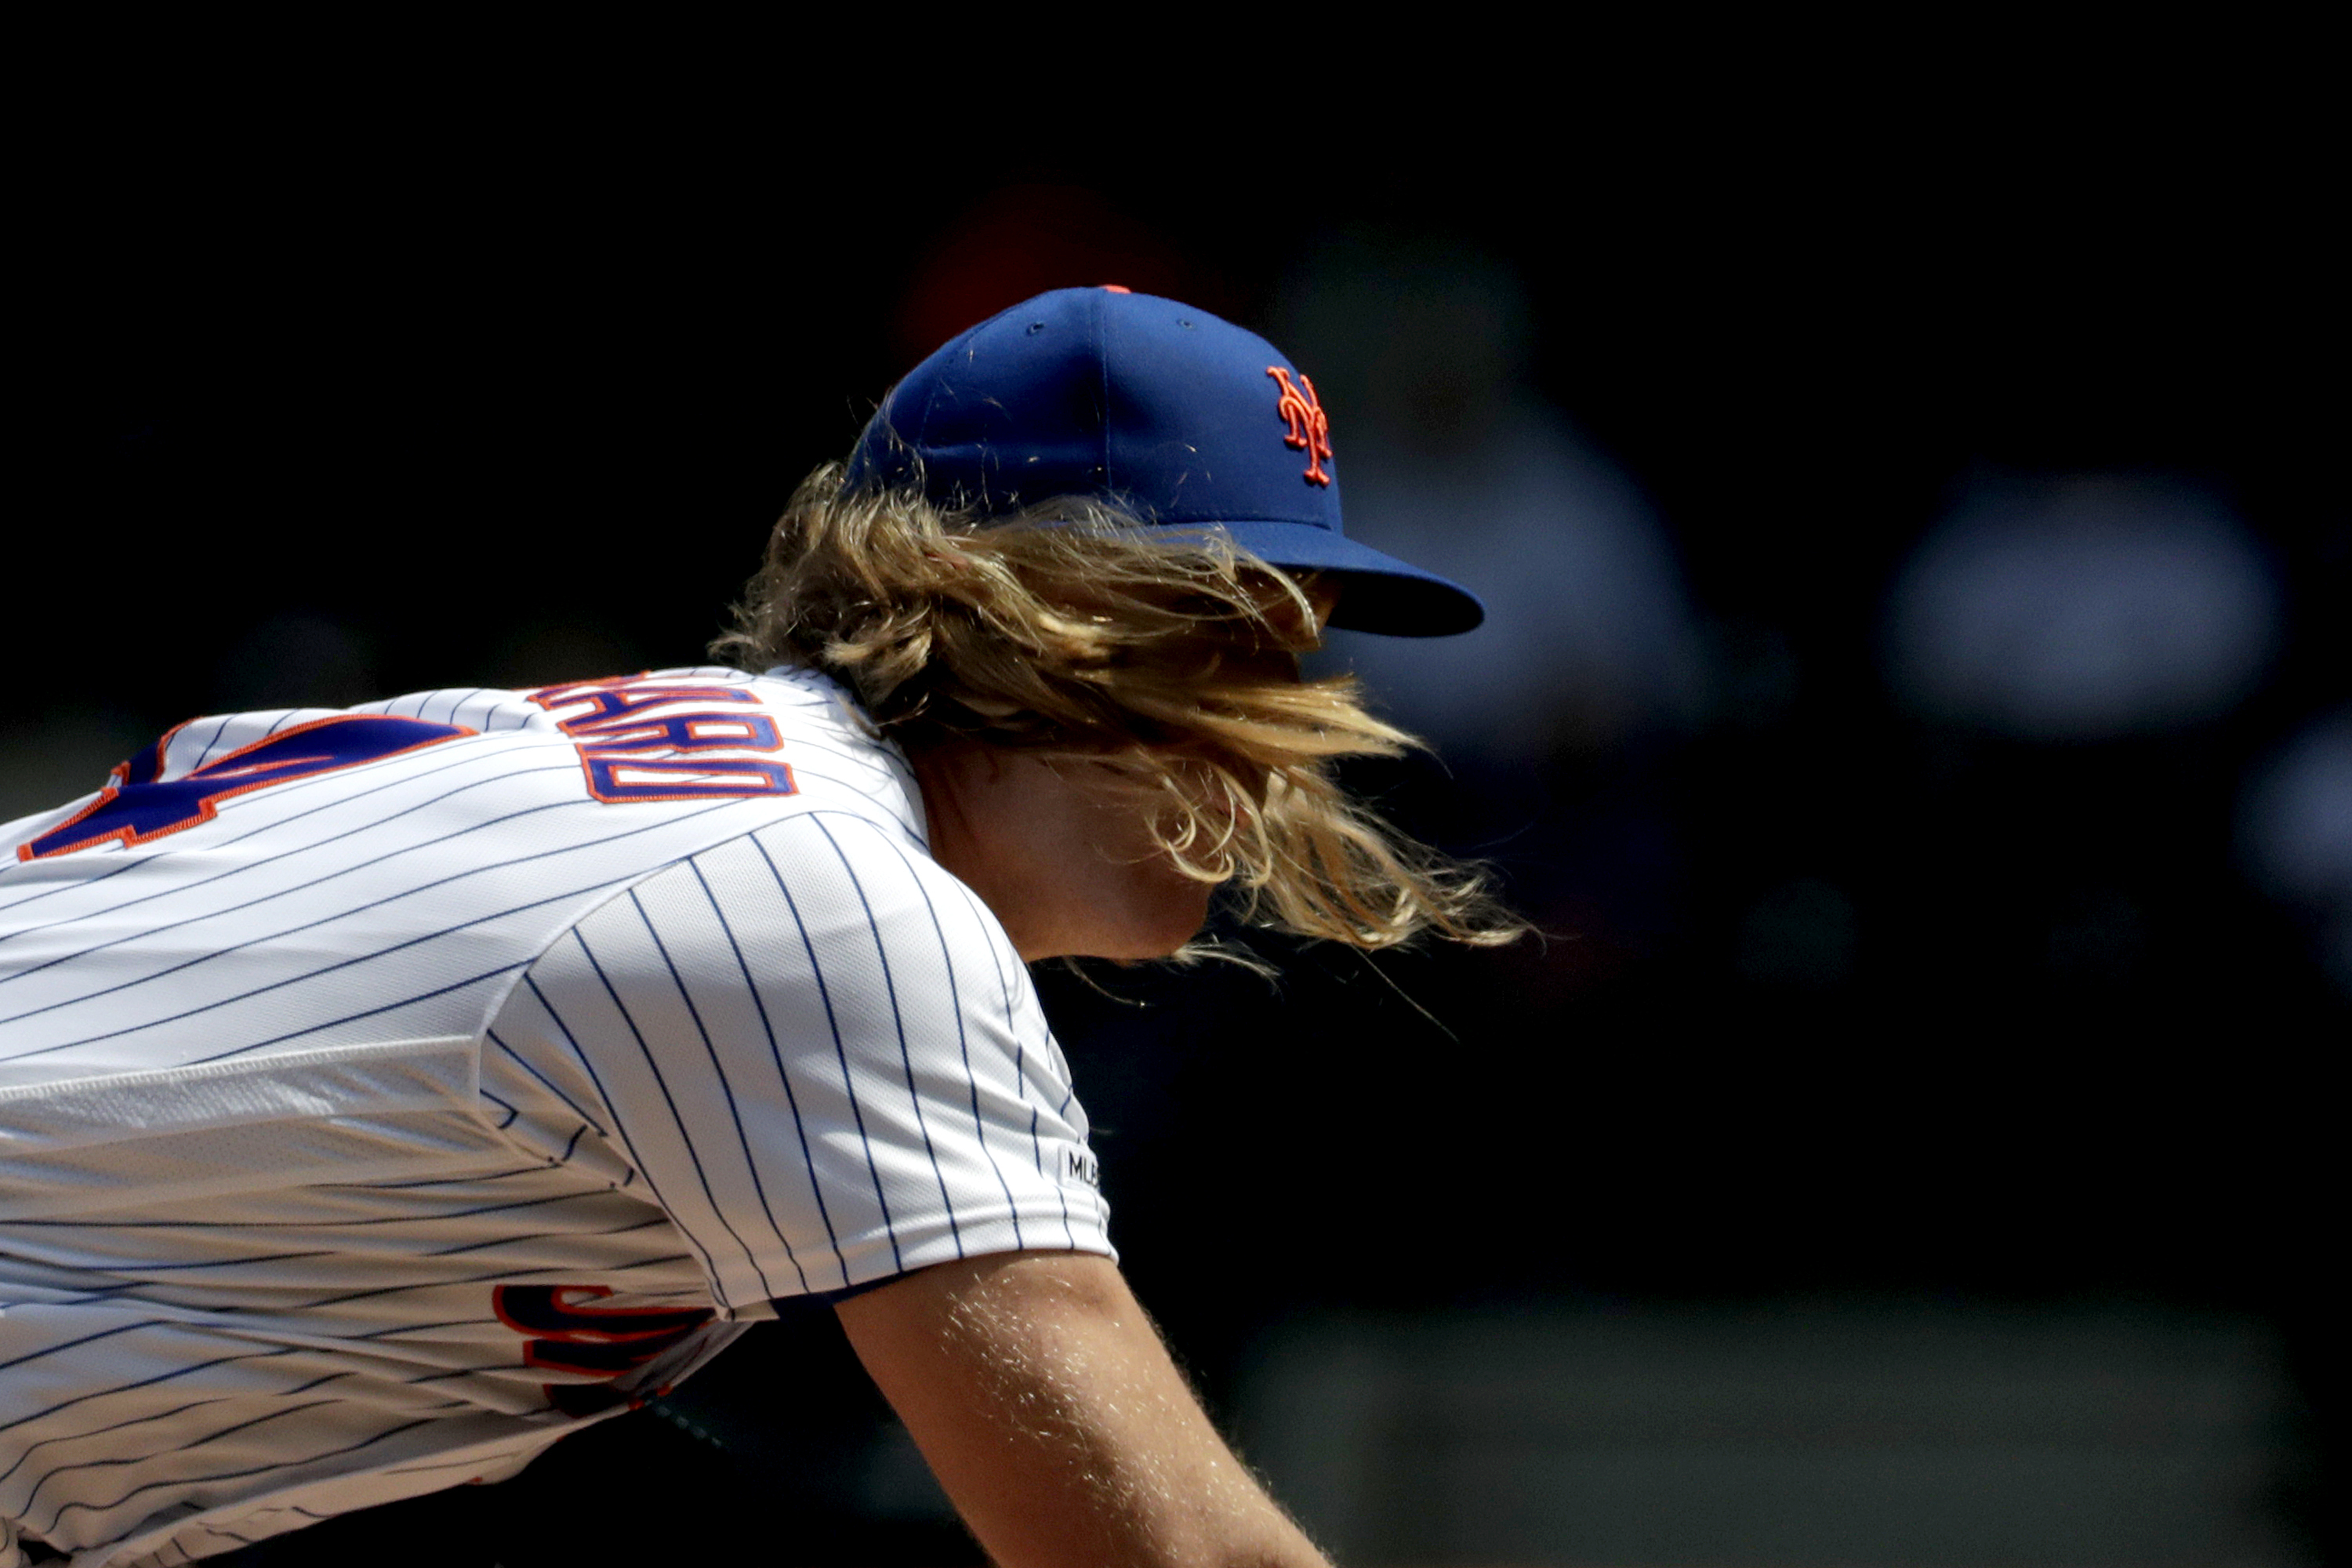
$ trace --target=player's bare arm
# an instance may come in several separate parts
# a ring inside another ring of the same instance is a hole
[[[1326,1561],[1272,1502],[1212,1427],[1118,1270],[1107,1258],[1076,1254],[1024,1253],[943,1265],[844,1302],[838,1311],[851,1341],[975,1534],[1002,1568],[1310,1568]]]
[[[973,1531],[1003,1568],[1065,1568],[1112,1564],[1153,1568],[1312,1565],[1325,1561],[1247,1473],[1210,1424],[1115,1265],[1098,1256],[1023,1252],[936,1267],[844,1302],[838,1310],[852,1342]],[[1167,956],[1201,929],[1212,888],[1172,865],[1128,793],[1100,786],[1101,772],[964,742],[926,754],[917,764],[935,857],[989,903],[1024,961],[1075,955],[1136,960]],[[1311,600],[1318,627],[1337,595],[1327,588]],[[1277,665],[1268,679],[1297,678]]]

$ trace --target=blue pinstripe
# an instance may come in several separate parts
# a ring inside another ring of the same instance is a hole
[[[809,1289],[806,1274],[776,1217],[759,1171],[761,1163],[746,1131],[732,1083],[669,948],[633,889],[630,898],[659,953],[698,1035],[728,1106],[729,1113],[763,1215],[799,1279],[803,1293]],[[707,899],[711,893],[698,867],[687,862]],[[765,1286],[768,1278],[754,1258],[754,1266]]]
[[[34,1454],[52,1445],[81,1440],[131,1428],[146,1423],[167,1420],[193,1410],[243,1398],[290,1398],[329,1383],[360,1375],[350,1372],[326,1373],[307,1383],[277,1393],[209,1396],[165,1411],[145,1414],[104,1426],[89,1428],[39,1440],[26,1446],[16,1462],[0,1473],[0,1482],[4,1482]]]
[[[572,1264],[522,1268],[504,1268],[487,1273],[388,1286],[327,1296],[288,1306],[211,1306],[205,1310],[223,1318],[251,1317],[266,1320],[381,1297],[445,1291],[467,1285],[512,1280],[545,1274],[575,1275],[582,1271]],[[63,1300],[41,1303],[53,1306],[117,1304],[125,1300],[158,1306],[131,1293],[148,1281],[134,1280],[101,1290],[65,1295]],[[439,1324],[400,1324],[371,1333],[347,1336],[358,1340],[480,1323],[480,1317],[470,1317]],[[665,1215],[604,1231],[566,1233],[569,1238],[586,1239],[629,1234],[671,1223]],[[684,1260],[687,1255],[674,1254],[667,1257],[605,1268],[599,1271],[613,1275],[631,1268]],[[464,1245],[418,1256],[454,1256],[489,1246],[512,1244],[519,1238],[506,1237],[490,1242]],[[189,1327],[167,1319],[157,1319],[130,1327]],[[247,1262],[281,1261],[286,1259],[214,1260],[211,1267],[226,1268]],[[68,1346],[57,1346],[18,1360],[30,1361]]]
[[[714,1193],[698,1151],[655,1053],[649,1047],[635,1018],[589,945],[583,931],[577,926],[570,933],[608,994],[643,1056],[682,1140],[707,1203],[730,1238],[761,1277],[762,1287],[772,1298],[774,1291],[751,1248],[744,1243]],[[701,1249],[698,1239],[682,1226],[680,1229]],[[714,1280],[719,1277],[715,1265],[710,1269]],[[637,906],[639,918],[645,918],[641,904]]]
[[[235,714],[220,716],[215,723],[210,739],[205,742],[203,750],[190,766],[190,770],[203,766],[219,742]],[[168,759],[159,756],[159,764],[164,764]]]
[[[560,1089],[523,1057],[517,1053],[500,1038],[494,1029],[486,1030],[486,1037],[510,1059],[536,1079],[588,1126],[593,1128],[601,1136],[605,1135],[605,1129]]]
[[[571,773],[573,769],[569,765],[510,770],[457,787],[380,818],[358,826],[308,845],[299,846],[260,859],[240,862],[211,876],[135,897],[104,908],[88,911],[42,925],[25,926],[0,937],[2,942],[16,936],[53,931],[86,921],[111,918],[152,899],[181,895],[297,856],[312,853],[342,840],[372,832],[413,813],[422,811],[468,791],[533,773]],[[207,919],[249,908],[283,894],[322,884],[335,877],[371,867],[427,845],[412,845],[387,851],[370,860],[353,863],[308,883],[224,910],[216,910],[165,925],[145,928],[117,942],[135,940],[199,920]],[[118,869],[123,872],[147,867],[161,867],[183,853],[216,852],[318,813],[350,804],[346,801],[328,801],[289,818],[265,825],[201,850],[164,851],[132,861]],[[42,964],[0,977],[0,984],[24,974],[35,973],[64,959],[53,959]],[[76,951],[63,958],[79,957],[117,944],[111,942]],[[367,794],[416,781],[413,778],[396,779],[370,790]],[[82,885],[90,885],[116,875],[119,871],[109,871]],[[310,781],[299,781],[281,787],[287,794]],[[427,843],[440,843],[461,835],[446,835]],[[457,759],[459,763],[482,761],[480,757]],[[550,805],[583,804],[572,802],[562,802]],[[64,890],[74,884],[67,884],[56,890]],[[18,902],[30,903],[37,900],[27,899]]]
[[[1010,1184],[987,1141],[987,1128],[981,1112],[978,1080],[972,1070],[969,1040],[961,1006],[952,1006],[960,1055],[971,1097],[971,1108],[976,1140],[999,1182],[1013,1226],[1016,1246],[1026,1246],[1022,1240],[1017,1205]],[[949,996],[961,997],[950,951],[933,900],[912,862],[900,847],[885,839],[886,846],[898,855],[916,889],[921,897],[935,934],[947,977]]]
[[[904,1271],[904,1259],[856,1091],[838,1020],[814,944],[787,881],[756,834],[751,840],[765,860],[797,928],[817,988],[842,1075],[845,1090],[866,1156],[870,1178],[893,1258],[894,1271]],[[845,1260],[842,1258],[845,1284],[848,1283]]]
[[[713,910],[744,980],[745,989],[757,1012],[793,1121],[794,1131],[819,1215],[845,1288],[848,1283],[846,1268],[813,1156],[801,1110],[764,1002],[730,923],[698,864],[689,859],[688,863]],[[802,1274],[803,1290],[809,1289],[804,1269]]]
[[[128,1324],[99,1331],[76,1340],[44,1347],[40,1350],[0,1363],[0,1371],[25,1364],[61,1352],[110,1338],[148,1324]],[[0,1432],[12,1428],[0,1426]]]
[[[642,1156],[635,1155],[617,1105],[586,1052],[579,1046],[576,1036],[527,971],[522,981],[554,1024],[571,1050],[587,1073],[615,1122],[614,1134],[633,1152],[632,1164],[644,1175]],[[717,1279],[715,1264],[698,1238],[681,1228],[681,1233],[700,1260],[708,1276]],[[661,1203],[659,1192],[649,1174],[645,1175],[656,1203]],[[585,954],[586,949],[576,930],[567,933]],[[662,1202],[661,1205],[667,1213],[669,1205]]]
[[[139,1388],[152,1386],[218,1366],[297,1354],[311,1347],[285,1346],[271,1350],[215,1358],[73,1397],[0,1427],[1,1435],[79,1405]],[[169,1330],[182,1326],[160,1321],[142,1321],[112,1331],[109,1333],[142,1330]],[[58,1350],[71,1348],[71,1344],[57,1346],[19,1361],[32,1361]]]
[[[306,973],[168,1016],[142,1021],[137,1025],[1,1058],[0,1061],[14,1061],[87,1045],[174,1022],[290,985],[296,984],[361,963],[370,963],[393,953],[477,926],[488,923],[527,910],[574,899],[611,881],[607,879],[593,882],[545,898],[530,900],[490,914],[419,936],[368,953],[340,961]],[[583,847],[599,847],[642,833],[656,831],[672,824],[656,821],[639,828],[607,836],[604,838],[570,845],[518,858],[491,866],[474,868],[404,891],[359,908],[364,909],[396,901],[448,883],[560,855],[573,853]],[[446,986],[350,1016],[355,1018],[394,1009],[430,996],[438,995],[520,966],[517,964],[507,964],[454,986]],[[215,1060],[318,1030],[334,1026],[329,1024],[276,1037],[272,1040],[257,1043],[220,1056],[194,1058],[200,1061]],[[350,910],[292,929],[298,931],[330,923],[358,910]],[[707,815],[710,811],[725,809],[725,803],[701,808],[692,816]],[[532,811],[551,808],[535,806]]]
[[[320,1352],[313,1346],[283,1346],[273,1349],[219,1357],[75,1396],[0,1426],[0,1435],[40,1420],[73,1406],[140,1388],[152,1386],[216,1367]],[[183,1329],[184,1325],[160,1321],[147,1321],[118,1327],[81,1340],[47,1347],[31,1355],[19,1358],[0,1366],[23,1364],[89,1342],[134,1331]],[[346,1336],[355,1342],[464,1326],[479,1321],[477,1318],[438,1324],[394,1324],[383,1329]],[[541,1269],[500,1272],[470,1279],[442,1282],[427,1289],[446,1289],[452,1286],[534,1274],[578,1272],[569,1268],[551,1268]],[[639,1261],[606,1270],[613,1275],[683,1260],[687,1255],[676,1254]],[[486,1369],[471,1368],[435,1373],[404,1382],[420,1384],[452,1375],[468,1375]],[[310,1307],[385,1292],[379,1291],[304,1304]]]
[[[92,1459],[59,1467],[45,1473],[17,1506],[21,1513],[29,1515],[42,1490],[59,1477],[104,1468],[116,1468],[141,1464],[152,1456],[145,1455]],[[238,1432],[289,1415],[336,1404],[330,1398],[266,1412],[191,1440],[181,1440],[175,1445],[184,1452],[193,1451]],[[463,1402],[448,1402],[430,1408],[456,1409],[464,1407]],[[97,1505],[101,1510],[118,1504]]]
[[[194,1484],[212,1484],[288,1468],[289,1461],[279,1461],[246,1469],[156,1482],[142,1487],[104,1504],[75,1502],[63,1505],[46,1523],[33,1527],[35,1533],[46,1536],[51,1534],[68,1513],[77,1510],[104,1512],[119,1507],[142,1493],[168,1487]],[[391,1428],[360,1443],[335,1449],[304,1455],[291,1464],[308,1464],[367,1448],[404,1432],[428,1424],[432,1417],[423,1417]]]
[[[14,1220],[7,1222],[10,1228],[103,1229],[207,1229],[254,1230],[272,1228],[316,1228],[341,1233],[356,1227],[390,1225],[444,1226],[450,1221],[486,1214],[508,1212],[596,1197],[595,1193],[572,1192],[497,1205],[486,1205],[442,1213],[390,1215],[368,1218],[212,1221],[120,1219],[110,1215],[102,1223],[68,1219]],[[514,1174],[538,1173],[551,1167],[539,1165]]]
[[[822,819],[827,813],[813,812],[807,816],[835,851],[865,911],[885,983],[908,1095],[914,1109],[918,1129],[924,1141],[926,1156],[932,1167],[959,1259],[965,1256],[960,1230],[944,1173],[930,1138],[919,1092],[916,1089],[910,1053],[896,985],[885,944],[864,887],[847,856]]]
[[[305,882],[233,905],[152,927],[50,959],[0,978],[0,984],[128,942],[144,940],[187,926],[238,913],[283,898],[288,898],[406,854],[437,847],[480,830],[547,811],[595,806],[593,802],[566,801],[543,804],[345,867]],[[240,942],[206,951],[189,960],[138,977],[1,1018],[0,1023],[11,1023],[91,1000],[177,973],[201,963],[271,941],[332,923],[473,876],[522,863],[519,860],[490,867],[471,868],[361,905],[351,906],[306,923],[258,934]],[[525,860],[571,850],[567,847],[521,858]]]
[[[1025,1046],[1016,1023],[1011,988],[1000,963],[996,967],[1008,1032],[1015,1044],[1014,1068],[1017,1097],[1024,1103],[1030,1103],[1025,1057]],[[1057,1176],[1047,1173],[1040,1134],[1041,1109],[1031,1102],[1030,1131],[1034,1167],[1040,1174],[1048,1175],[1060,1208],[1067,1246],[1076,1246],[1066,1195]],[[988,939],[988,918],[981,908],[977,898],[968,888],[962,889],[976,922],[980,923],[984,940]],[[987,943],[993,957],[997,951],[992,939]]]
[[[0,905],[2,915],[57,894],[88,888],[126,872],[166,869],[186,854],[216,852],[329,810],[346,808],[358,800],[427,778],[468,763],[501,760],[500,753],[461,753],[398,775],[352,795],[331,798],[301,811],[269,820],[195,848],[171,846],[126,859],[123,864]],[[446,795],[267,859],[232,867],[215,877],[182,884],[45,925],[25,926],[0,936],[0,942],[119,912],[151,899],[180,893],[291,854],[297,854],[361,834],[446,798]],[[275,807],[310,789],[355,782],[373,764],[364,764],[349,770],[307,777],[272,787],[263,798]],[[0,857],[0,879],[37,867],[56,867],[57,861],[23,862]],[[488,784],[532,772],[571,772],[569,761],[542,769],[514,769],[475,783]],[[463,748],[462,740],[450,744]]]

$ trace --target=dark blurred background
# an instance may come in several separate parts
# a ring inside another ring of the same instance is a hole
[[[1047,969],[1039,978],[1092,1111],[1125,1265],[1223,1420],[1351,1563],[2301,1563],[2325,1560],[2343,1409],[2322,1062],[2352,1020],[2352,521],[2344,504],[2341,173],[2321,110],[2284,75],[2101,57],[2042,75],[1841,101],[1757,85],[1736,100],[1601,87],[1590,59],[1559,89],[1246,107],[1222,130],[1106,135],[981,122],[905,148],[720,104],[666,124],[622,109],[455,129],[417,106],[327,138],[265,111],[78,122],[33,198],[7,656],[27,683],[0,731],[0,817],[61,803],[162,728],[196,713],[697,663],[794,481],[845,447],[890,381],[947,335],[1042,288],[1107,281],[1182,297],[1276,337],[1321,389],[1351,531],[1470,583],[1494,616],[1455,642],[1334,647],[1443,755],[1358,774],[1403,826],[1488,861],[1547,937],[1498,953],[1349,954],[1254,937],[1285,972]],[[671,1532],[610,1500],[659,1490],[666,1519],[761,1535],[776,1563],[977,1563],[823,1314],[761,1331],[667,1405],[583,1436],[482,1505],[510,1521],[509,1567]]]

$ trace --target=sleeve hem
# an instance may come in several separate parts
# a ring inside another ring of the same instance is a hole
[[[744,1270],[743,1289],[725,1291],[721,1305],[737,1311],[763,1301],[841,1300],[938,1264],[1018,1251],[1088,1253],[1119,1260],[1098,1217],[1073,1213],[1066,1217],[1057,1210],[1044,1212],[999,1211],[982,1216],[959,1215],[954,1228],[940,1221],[917,1228],[898,1227],[895,1237],[881,1230],[841,1240],[838,1254],[800,1258],[797,1267],[782,1254],[757,1258],[760,1268]],[[807,1289],[777,1290],[761,1287],[761,1273],[776,1285],[807,1277]]]

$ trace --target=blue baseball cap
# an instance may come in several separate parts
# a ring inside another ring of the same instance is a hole
[[[1096,497],[1155,526],[1218,533],[1274,566],[1338,574],[1345,582],[1332,623],[1345,628],[1402,636],[1445,636],[1475,628],[1486,614],[1475,595],[1455,584],[1344,536],[1329,429],[1310,381],[1266,341],[1212,314],[1173,300],[1111,287],[1055,289],[1013,307],[950,341],[899,381],[863,432],[849,461],[848,484],[860,488],[918,484],[935,502],[994,517],[1061,496]]]

